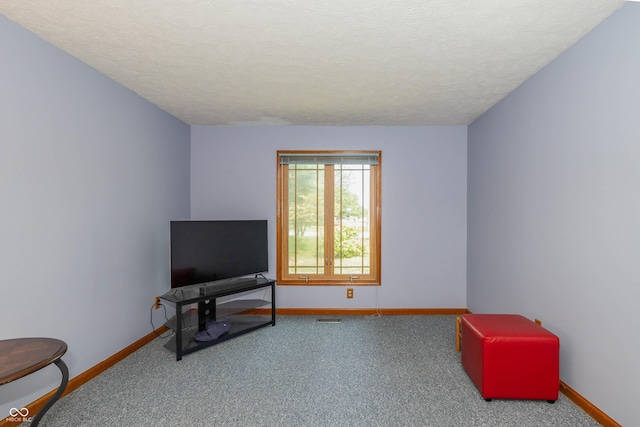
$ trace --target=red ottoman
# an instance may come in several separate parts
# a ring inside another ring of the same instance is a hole
[[[535,399],[546,400],[551,403],[558,399],[559,383],[559,338],[539,325],[520,315],[502,314],[466,314],[461,317],[461,335],[462,365],[484,398],[488,400],[494,398],[517,399]]]

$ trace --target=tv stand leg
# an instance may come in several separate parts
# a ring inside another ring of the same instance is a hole
[[[206,315],[207,305],[205,301],[202,301],[198,302],[198,331],[204,331],[206,328]]]
[[[216,299],[214,298],[215,299],[211,299],[208,304],[209,314],[209,320],[214,321],[216,320]]]
[[[202,301],[198,302],[198,330],[203,332],[206,328],[206,324],[207,320],[216,321],[216,299],[214,298],[208,301]]]

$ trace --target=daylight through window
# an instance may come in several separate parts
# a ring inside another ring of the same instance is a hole
[[[380,284],[380,174],[381,152],[347,151],[316,152],[278,151],[278,222],[277,235],[278,255],[277,280],[279,285],[294,284],[320,284],[324,285],[359,284]]]

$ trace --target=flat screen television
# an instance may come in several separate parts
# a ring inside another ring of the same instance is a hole
[[[267,220],[213,220],[209,221],[170,221],[171,288],[204,283],[224,279],[235,278],[268,271]]]

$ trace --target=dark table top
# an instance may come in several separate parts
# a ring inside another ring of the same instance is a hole
[[[60,340],[51,338],[18,338],[14,339],[0,340],[0,385],[5,384],[30,374],[56,361],[67,351],[67,347],[66,343]]]

